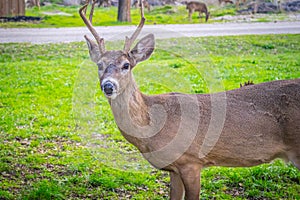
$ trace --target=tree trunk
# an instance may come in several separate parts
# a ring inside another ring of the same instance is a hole
[[[0,0],[0,17],[23,16],[25,15],[25,1],[23,0]]]
[[[118,7],[118,21],[123,22],[131,22],[130,7],[131,9],[131,0],[119,0]]]

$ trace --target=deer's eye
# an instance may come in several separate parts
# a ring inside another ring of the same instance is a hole
[[[129,63],[125,63],[122,68],[122,70],[128,70],[130,66],[130,64]]]

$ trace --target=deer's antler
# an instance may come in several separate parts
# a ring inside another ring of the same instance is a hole
[[[140,33],[143,27],[145,22],[144,11],[143,0],[139,0],[140,11],[141,15],[141,19],[139,24],[137,28],[130,38],[129,39],[126,35],[124,47],[124,52],[129,52],[130,50],[131,45],[132,45]]]
[[[87,0],[85,5],[84,6],[80,8],[79,13],[81,17],[85,24],[92,34],[96,40],[101,54],[105,53],[105,48],[104,39],[100,37],[98,33],[96,31],[92,24],[92,20],[94,9],[96,2],[96,0],[92,0],[92,5],[90,13],[89,20],[86,17],[86,13],[87,7],[89,3],[89,0]],[[87,38],[89,38],[86,35],[84,36]]]

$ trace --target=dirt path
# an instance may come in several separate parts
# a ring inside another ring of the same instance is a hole
[[[279,22],[273,23],[233,23],[199,24],[175,25],[149,25],[144,27],[143,34],[150,33],[154,33],[156,38],[165,38],[188,37],[213,36],[236,35],[263,34],[280,34],[287,33],[300,34],[300,22]],[[67,42],[82,41],[84,40],[83,36],[90,33],[85,27],[80,27],[76,28],[52,28],[30,29],[26,28],[18,29],[20,28],[8,29],[0,28],[0,43],[19,42],[42,43],[52,43]],[[107,40],[123,40],[125,36],[131,34],[134,30],[136,26],[113,26],[111,27],[96,27],[96,30]]]

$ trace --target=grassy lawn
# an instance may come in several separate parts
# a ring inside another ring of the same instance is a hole
[[[73,6],[66,7],[55,5],[44,6],[39,10],[36,8],[30,8],[26,9],[26,16],[35,16],[42,17],[42,20],[38,22],[14,22],[0,23],[0,27],[8,28],[11,27],[26,27],[30,28],[53,27],[74,27],[83,26],[83,23],[78,14],[79,7]],[[153,9],[149,12],[145,10],[146,24],[178,24],[201,23],[205,23],[204,14],[202,19],[198,19],[198,13],[194,13],[192,20],[188,20],[188,14],[185,6],[159,6],[151,8]],[[94,19],[93,22],[95,26],[128,25],[134,25],[138,24],[140,17],[139,10],[135,8],[131,8],[131,13],[132,23],[125,23],[117,22],[117,7],[104,8],[102,7],[95,9]],[[235,6],[231,5],[222,7],[218,6],[209,6],[210,16],[208,23],[221,22],[221,19],[214,19],[214,18],[227,15],[236,15],[236,10]],[[268,22],[269,21],[279,21],[287,18],[287,13],[282,13],[280,14],[256,15],[257,17],[256,21]],[[63,13],[63,15],[59,15],[58,13]]]
[[[0,44],[0,179],[0,199],[167,199],[169,178],[167,173],[155,170],[140,156],[134,147],[126,142],[119,132],[114,122],[107,101],[100,91],[97,76],[96,66],[90,61],[85,43],[55,44],[32,45],[34,44]],[[250,80],[257,83],[281,79],[300,78],[300,35],[272,35],[254,36],[189,38],[158,40],[155,52],[150,59],[136,67],[134,71],[135,77],[142,91],[147,94],[154,94],[175,91],[191,93],[207,93],[238,88],[240,83]],[[273,163],[250,168],[231,168],[213,167],[203,170],[201,199],[300,199],[300,172],[291,165],[277,160]],[[107,48],[122,48],[117,42],[107,44]]]

